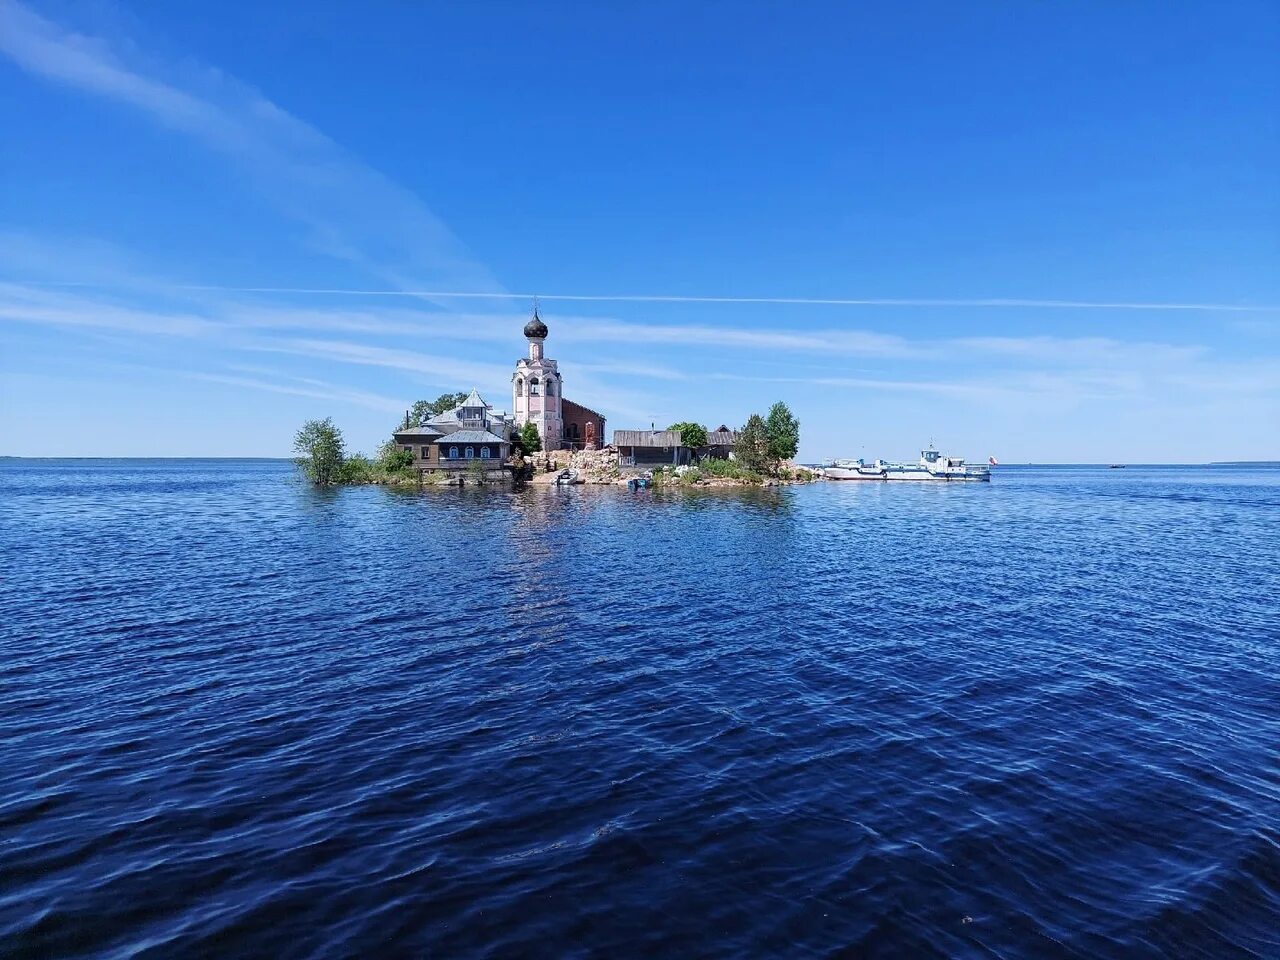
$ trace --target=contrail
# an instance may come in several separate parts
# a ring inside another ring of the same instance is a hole
[[[448,299],[471,299],[541,301],[735,304],[812,305],[890,307],[1025,308],[1273,313],[1280,312],[1280,306],[1260,305],[1197,303],[1090,301],[997,298],[983,299],[773,297],[660,295],[654,294],[567,294],[418,290],[381,290],[346,288],[262,287],[219,285],[165,285],[158,285],[168,290],[295,295],[373,297],[402,297]],[[34,286],[105,288],[125,286],[121,284],[80,281],[19,281]]]

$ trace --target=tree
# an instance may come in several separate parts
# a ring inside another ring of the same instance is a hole
[[[680,433],[682,446],[696,449],[706,446],[708,442],[708,433],[706,427],[692,422],[679,422],[667,427],[671,431],[676,431]]]
[[[772,406],[765,421],[769,457],[776,463],[794,458],[798,449],[800,424],[784,402],[779,401]]]
[[[768,468],[771,460],[767,428],[764,420],[757,414],[752,414],[740,432],[734,447],[734,457],[745,469],[762,472]]]
[[[386,472],[399,472],[413,465],[414,459],[412,452],[404,449],[392,439],[385,442],[379,447],[377,455],[377,462]]]
[[[529,455],[541,451],[542,447],[540,436],[535,423],[529,420],[518,432],[519,439],[518,443],[523,453]]]
[[[441,394],[435,401],[419,400],[414,402],[401,425],[401,429],[422,425],[426,420],[460,406],[469,395],[465,392]]]
[[[330,417],[323,420],[308,420],[295,435],[294,450],[297,456],[295,461],[309,479],[316,484],[331,484],[338,480],[345,457],[345,444],[340,430]]]

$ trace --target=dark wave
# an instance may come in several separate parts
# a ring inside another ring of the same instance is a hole
[[[1280,957],[1280,524],[1280,473],[1259,469],[1018,469],[977,488],[837,485],[742,493],[632,495],[615,489],[320,491],[295,482],[286,462],[6,462],[0,466],[0,765],[0,953],[5,956],[874,957]]]

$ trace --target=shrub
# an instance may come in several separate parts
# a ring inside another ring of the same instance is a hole
[[[346,484],[370,483],[374,478],[376,466],[374,462],[362,454],[358,453],[344,459],[336,474],[336,482]]]
[[[378,464],[382,469],[389,473],[399,473],[413,466],[414,458],[412,453],[401,448],[392,442],[384,445],[380,452]]]

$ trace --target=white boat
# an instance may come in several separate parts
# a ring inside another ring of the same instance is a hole
[[[931,447],[922,452],[917,463],[896,463],[878,459],[869,463],[861,459],[852,460],[848,459],[834,460],[820,470],[825,478],[834,480],[917,481],[990,482],[991,473],[988,465],[968,465],[964,459],[942,455]]]

